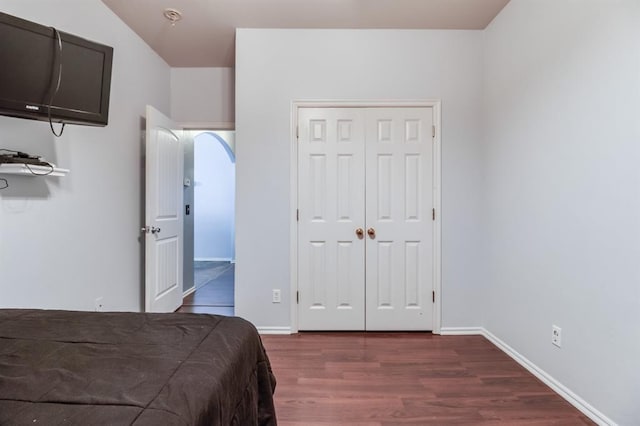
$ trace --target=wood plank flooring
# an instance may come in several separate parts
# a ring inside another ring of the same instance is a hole
[[[531,426],[554,425],[568,426],[593,424],[590,420],[482,336],[439,336],[426,333],[302,333],[288,336],[262,335],[278,383],[275,396],[278,421],[280,426],[319,426],[323,425],[374,426],[409,425],[526,425]],[[186,298],[178,312],[188,312],[233,315],[233,269],[223,265],[202,265],[197,269],[198,290]]]
[[[279,426],[357,425],[362,426],[418,425],[591,425],[591,421],[482,336],[439,336],[426,333],[317,333],[313,332],[287,336],[262,335],[277,381],[275,399]]]

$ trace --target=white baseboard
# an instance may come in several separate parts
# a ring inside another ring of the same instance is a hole
[[[226,262],[230,262],[233,260],[230,258],[218,258],[200,257],[198,258],[194,258],[194,261],[217,261]]]
[[[259,334],[270,335],[287,335],[292,334],[291,327],[257,327]]]
[[[197,290],[195,286],[192,286],[192,287],[183,292],[183,298],[187,297],[188,296]]]
[[[617,424],[581,398],[561,383],[511,347],[487,330],[483,328],[484,332],[483,335],[490,341],[508,355],[570,403],[597,424],[603,426],[614,426]]]
[[[490,342],[500,349],[571,404],[597,424],[603,426],[616,426],[616,423],[581,398],[561,383],[489,331],[482,327],[441,327],[441,335],[481,335],[488,339]]]
[[[484,329],[481,327],[441,327],[440,334],[443,335],[484,335]]]

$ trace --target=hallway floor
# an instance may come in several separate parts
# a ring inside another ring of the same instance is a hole
[[[235,265],[228,262],[202,261],[196,261],[194,264],[194,279],[196,290],[192,293],[183,299],[183,305],[179,308],[177,312],[202,313],[230,316],[234,316],[234,283]]]

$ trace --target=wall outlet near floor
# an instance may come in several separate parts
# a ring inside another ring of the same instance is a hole
[[[103,299],[103,297],[99,297],[95,299],[94,303],[94,307],[96,312],[100,312],[104,310]]]
[[[273,289],[272,292],[272,303],[281,303],[281,290],[279,289]]]
[[[552,329],[552,344],[553,344],[558,347],[561,347],[561,328],[553,324]]]

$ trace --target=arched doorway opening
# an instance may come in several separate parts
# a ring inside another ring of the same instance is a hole
[[[193,246],[194,280],[195,291],[185,298],[183,306],[188,306],[191,312],[211,313],[227,315],[234,315],[235,213],[235,131],[203,131],[194,133],[193,208]]]

